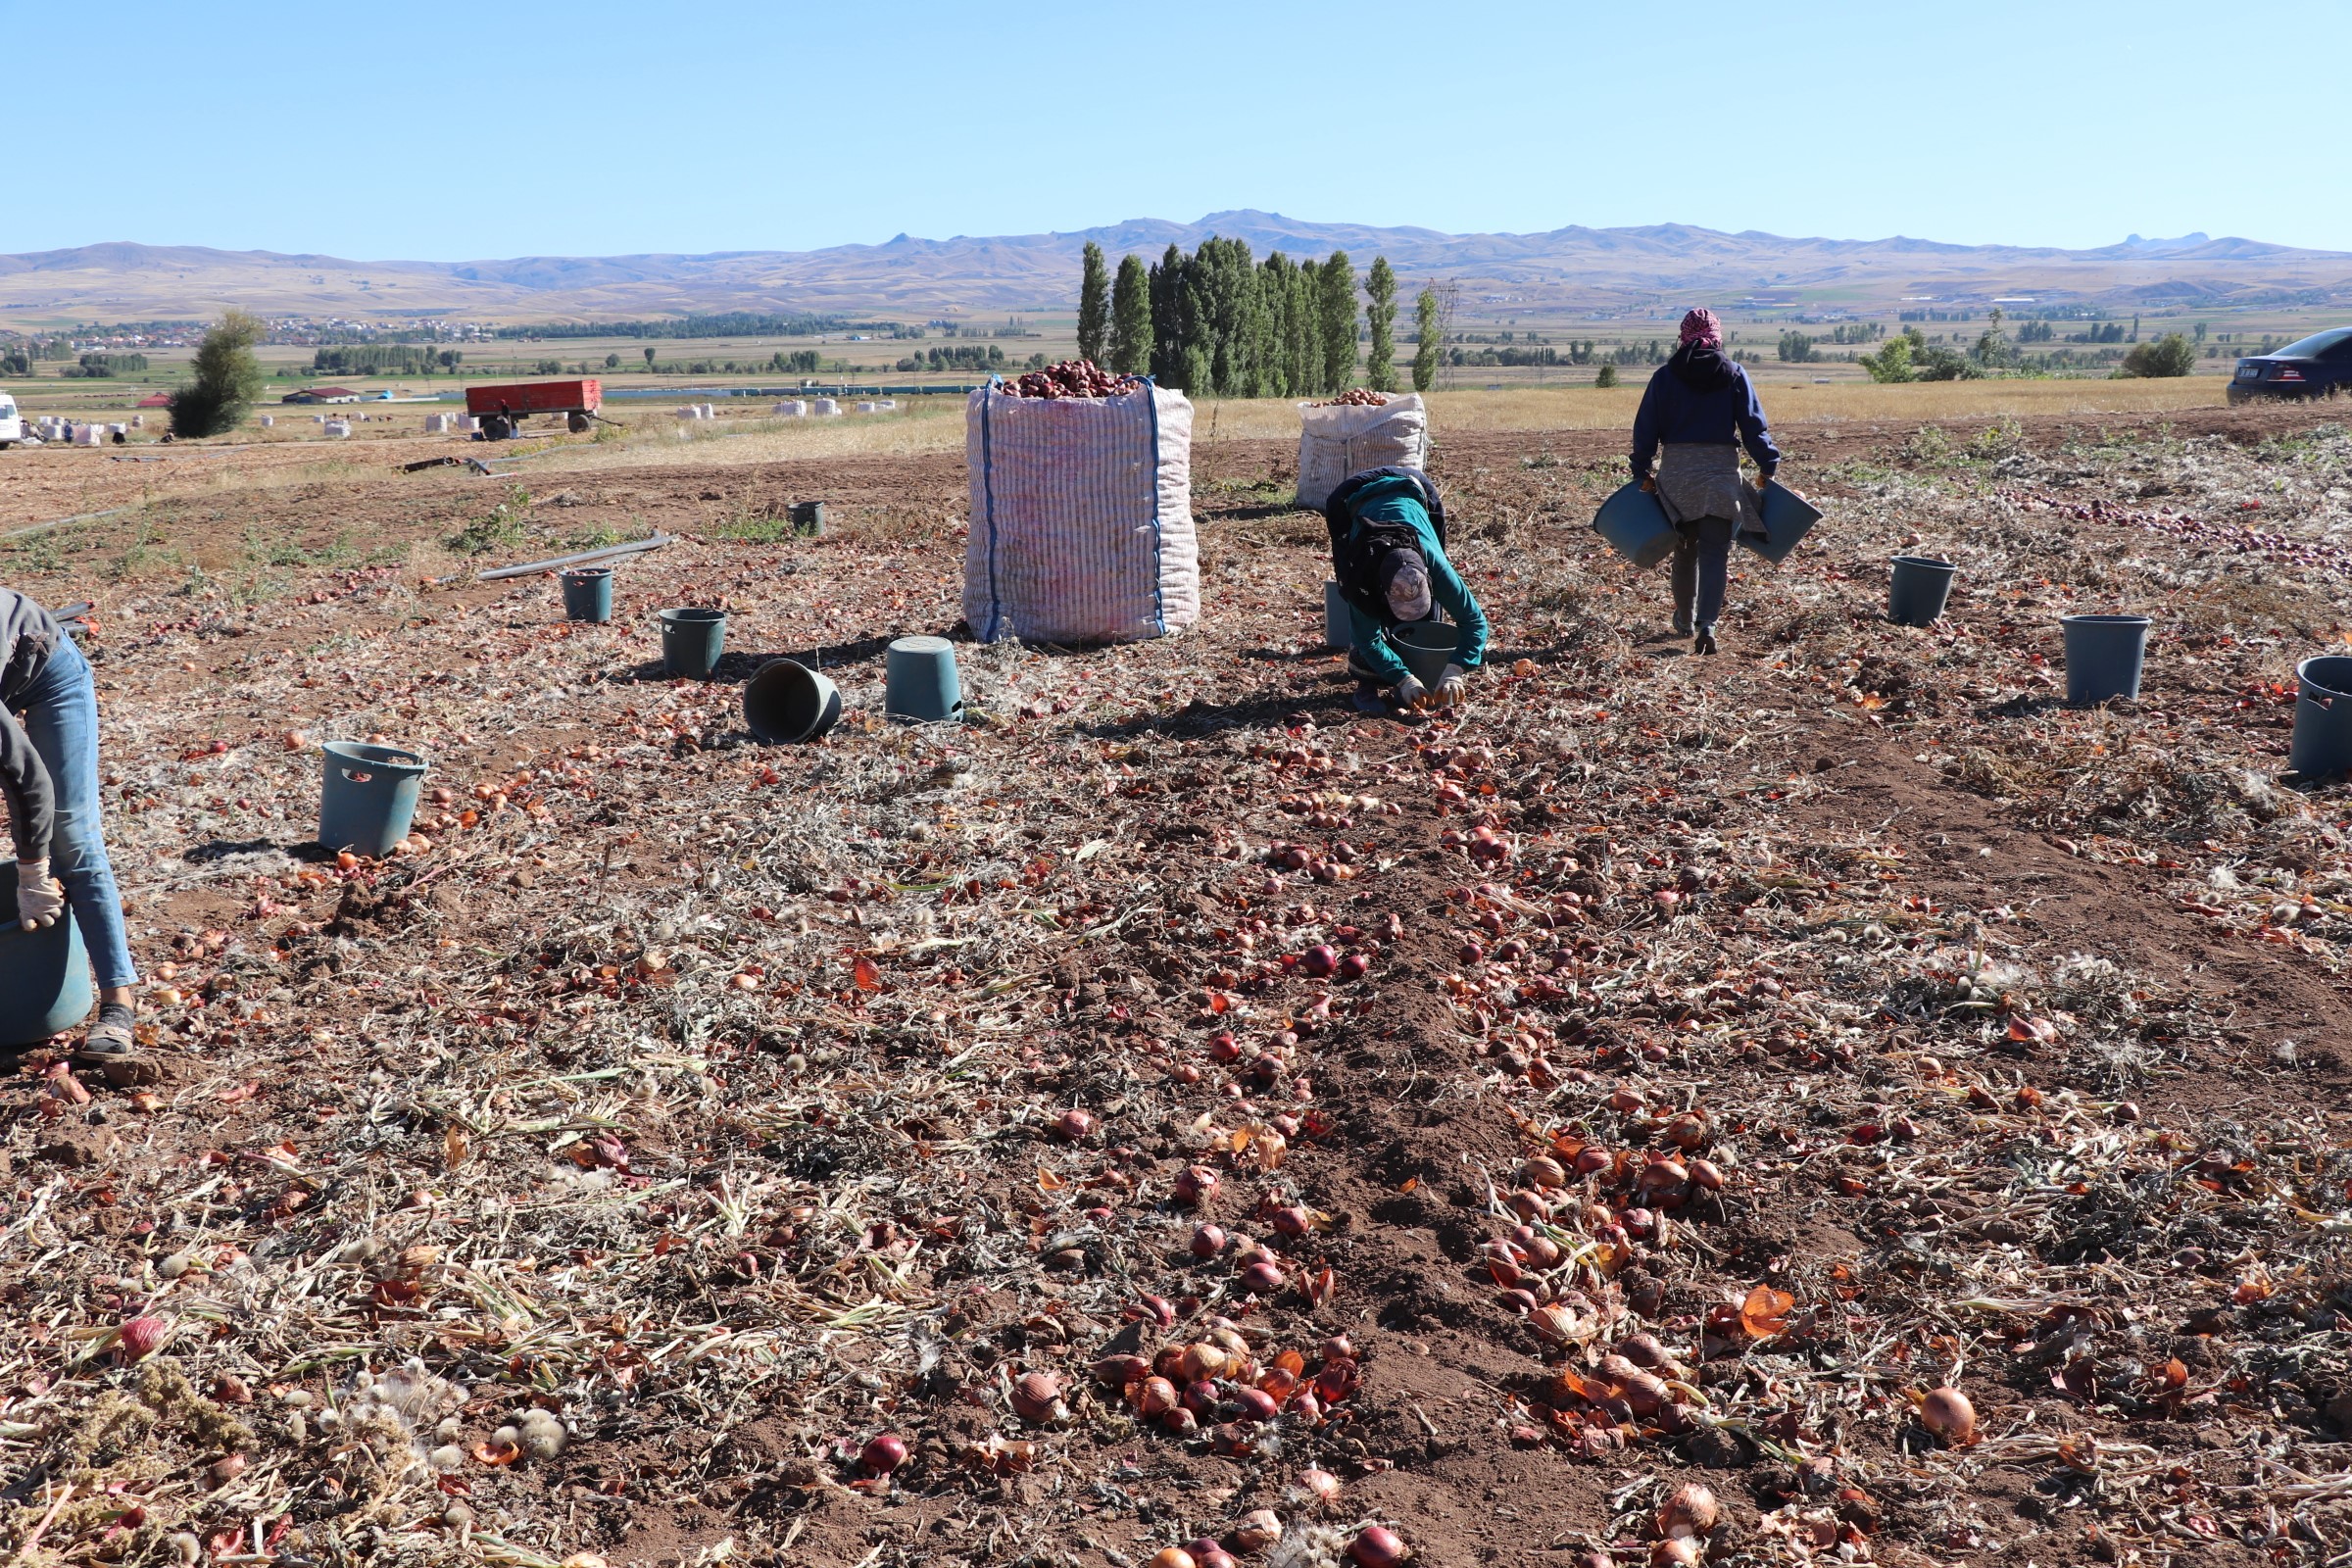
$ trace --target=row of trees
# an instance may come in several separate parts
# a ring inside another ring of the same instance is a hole
[[[1240,397],[1320,396],[1344,390],[1355,376],[1359,336],[1356,270],[1344,250],[1321,261],[1295,261],[1277,250],[1258,263],[1245,240],[1211,236],[1189,256],[1172,243],[1155,266],[1127,255],[1113,276],[1099,245],[1086,245],[1082,267],[1078,330],[1080,356],[1123,373],[1150,373],[1160,385],[1205,395]],[[1363,373],[1366,386],[1394,390],[1397,278],[1383,256],[1365,275],[1367,340]]]
[[[315,350],[311,374],[376,375],[392,374],[428,376],[437,372],[454,374],[464,358],[463,351],[403,343],[378,343],[321,347]]]

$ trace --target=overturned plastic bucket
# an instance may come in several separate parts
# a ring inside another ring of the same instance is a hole
[[[0,879],[0,1049],[29,1047],[81,1023],[95,1003],[92,975],[78,929],[70,906],[52,925],[31,931],[21,929],[16,914],[16,890],[13,878]]]
[[[579,567],[564,570],[561,577],[566,617],[572,621],[600,623],[609,621],[612,612],[614,584],[612,570],[609,567]]]
[[[2289,757],[2289,766],[2305,778],[2320,778],[2352,773],[2352,656],[2319,656],[2301,662],[2297,667],[2299,686]]]
[[[2150,617],[2128,614],[2081,614],[2062,617],[2069,706],[2085,707],[2118,698],[2136,700],[2140,687]]]
[[[726,614],[723,610],[711,608],[676,608],[659,612],[665,671],[674,677],[708,680],[715,669],[723,650]]]
[[[1352,608],[1346,599],[1338,582],[1327,579],[1324,584],[1324,624],[1326,645],[1331,648],[1344,650],[1353,647],[1352,622]]]
[[[1621,487],[1604,502],[1592,525],[1608,545],[1638,567],[1649,567],[1664,560],[1674,547],[1677,536],[1660,501],[1637,482]]]
[[[1943,614],[1956,569],[1955,564],[1923,557],[1900,556],[1892,558],[1888,593],[1887,619],[1899,624],[1916,627],[1927,627]]]
[[[843,703],[837,686],[829,678],[790,659],[776,659],[761,666],[744,687],[743,704],[747,727],[764,744],[787,744],[814,740],[832,729],[842,716]]]
[[[1752,533],[1740,533],[1739,542],[1777,566],[1791,555],[1823,514],[1804,498],[1775,480],[1767,480],[1759,491],[1759,510],[1765,532],[1761,538]]]
[[[409,834],[428,765],[419,755],[391,747],[350,742],[329,742],[322,747],[324,775],[321,797],[318,842],[328,849],[380,858]]]
[[[1460,638],[1459,628],[1447,622],[1424,620],[1404,623],[1388,630],[1387,635],[1393,648],[1418,680],[1426,687],[1434,687],[1455,656]]]
[[[935,721],[961,718],[963,707],[953,644],[946,638],[917,634],[893,640],[887,648],[885,712],[890,717],[918,721]]]
[[[822,536],[825,530],[825,504],[820,501],[789,503],[787,511],[788,522],[794,534],[812,537]]]

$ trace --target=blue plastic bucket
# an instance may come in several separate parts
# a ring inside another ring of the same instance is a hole
[[[321,796],[318,842],[328,849],[381,858],[410,832],[427,764],[419,755],[389,747],[333,741],[322,746],[324,778]]]
[[[71,907],[51,925],[31,931],[22,930],[17,919],[14,877],[0,878],[0,1049],[21,1049],[38,1044],[84,1021],[95,1003],[91,968]]]
[[[743,703],[747,726],[764,744],[785,744],[814,740],[829,731],[840,719],[844,706],[837,686],[827,677],[792,660],[778,658],[761,666],[744,688]]]
[[[2085,707],[2118,698],[2136,700],[2140,688],[2146,640],[2151,623],[2147,616],[2125,614],[2081,614],[2062,617],[2069,706]]]
[[[2299,686],[2289,759],[2290,768],[2308,779],[2352,773],[2352,656],[2320,656],[2302,661],[2297,667]]]
[[[889,717],[918,721],[936,721],[961,718],[963,706],[953,644],[946,638],[917,634],[893,640],[887,647],[885,711]]]
[[[1775,565],[1787,561],[1823,514],[1799,495],[1772,479],[1761,487],[1759,508],[1766,533],[1760,538],[1752,533],[1740,533],[1738,541]]]
[[[1639,567],[1649,567],[1664,560],[1673,550],[1677,536],[1661,503],[1654,494],[1643,490],[1639,483],[1629,483],[1609,496],[1593,519],[1592,528],[1619,554]]]
[[[726,612],[712,608],[679,608],[659,611],[665,669],[670,676],[709,680],[715,668],[723,651]]]
[[[1916,627],[1927,627],[1943,614],[1956,568],[1954,564],[1929,558],[1901,556],[1892,558],[1888,593],[1887,618],[1896,623]]]
[[[1345,650],[1353,647],[1352,624],[1352,608],[1346,599],[1338,582],[1327,579],[1324,585],[1324,624],[1326,645],[1334,649]]]
[[[614,584],[612,570],[608,567],[579,567],[564,571],[561,578],[566,617],[574,621],[600,623],[609,621],[612,612]]]
[[[1386,636],[1396,654],[1425,687],[1434,687],[1455,656],[1459,641],[1459,627],[1434,619],[1400,624],[1388,630]]]

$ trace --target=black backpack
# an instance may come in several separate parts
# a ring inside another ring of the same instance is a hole
[[[1353,514],[1353,499],[1372,482],[1388,478],[1404,478],[1412,483],[1427,513],[1442,551],[1446,547],[1446,529],[1442,499],[1436,486],[1422,470],[1394,465],[1352,474],[1333,491],[1323,509],[1331,538],[1333,572],[1344,599],[1385,627],[1399,623],[1380,590],[1377,570],[1387,555],[1401,548],[1421,555],[1421,542],[1414,530],[1402,524],[1361,522]]]

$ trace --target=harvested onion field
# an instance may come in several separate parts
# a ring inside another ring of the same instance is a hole
[[[1167,1547],[1284,1568],[1384,1558],[1378,1525],[1426,1564],[2323,1564],[2352,1549],[2351,797],[2283,777],[2295,664],[2352,625],[2352,439],[2337,409],[1784,425],[1789,477],[1831,514],[1788,566],[1736,579],[1722,657],[1693,661],[1664,634],[1665,584],[1603,556],[1584,522],[1624,471],[1620,432],[1437,432],[1459,559],[1497,630],[1467,715],[1415,728],[1357,717],[1320,631],[1321,521],[1291,510],[1287,445],[1233,437],[1196,448],[1206,618],[1181,639],[1100,651],[958,647],[971,722],[906,730],[879,718],[884,643],[956,622],[965,476],[954,453],[729,463],[727,451],[494,481],[360,461],[243,489],[226,483],[0,546],[0,574],[54,603],[97,599],[110,825],[167,1081],[139,1091],[77,1084],[36,1053],[0,1094],[0,1532],[24,1563],[1144,1564]],[[426,750],[436,766],[415,852],[377,865],[316,857],[317,739],[377,736]],[[470,569],[657,526],[686,537],[623,569],[614,625],[566,625],[552,579],[475,585]],[[737,688],[765,655],[822,657],[854,712],[820,745],[760,749],[741,730]],[[2066,710],[2056,617],[2082,608],[2157,616],[2140,702]],[[653,609],[724,602],[731,653],[710,686],[662,680]],[[1960,562],[1951,614],[1924,632],[1884,622],[1885,558],[1906,546]],[[835,531],[796,540],[773,519],[820,497]],[[81,453],[16,454],[61,498]]]

